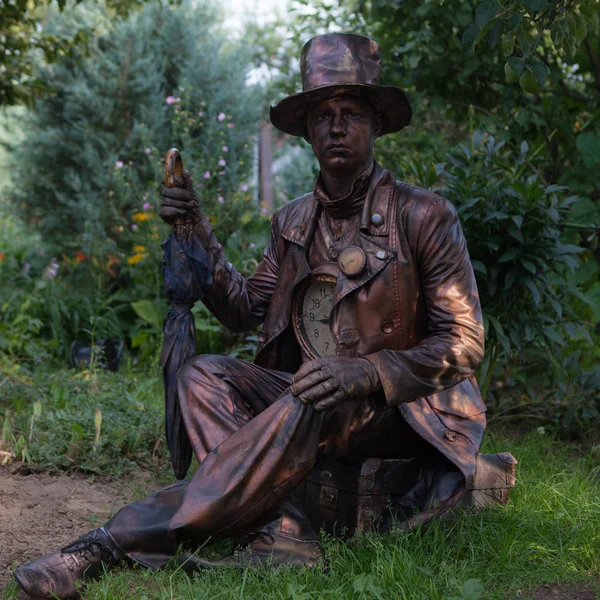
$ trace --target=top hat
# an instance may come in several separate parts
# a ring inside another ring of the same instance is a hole
[[[312,102],[347,95],[362,97],[370,103],[379,115],[381,127],[379,135],[398,131],[410,123],[412,113],[410,104],[403,89],[393,86],[379,86],[379,78],[381,66],[379,46],[375,41],[359,35],[342,33],[320,35],[312,38],[303,47],[301,53],[301,73],[303,85],[303,91],[288,96],[270,109],[270,117],[274,126],[285,133],[301,137],[305,135],[306,106]]]

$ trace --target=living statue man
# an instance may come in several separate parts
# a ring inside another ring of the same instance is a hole
[[[177,555],[180,544],[192,550],[209,541],[235,536],[246,541],[245,551],[213,562],[185,554],[186,568],[288,564],[314,566],[323,556],[321,545],[292,490],[315,468],[343,456],[422,457],[423,467],[404,498],[408,527],[456,504],[475,475],[478,450],[485,426],[485,408],[472,374],[482,360],[484,333],[476,284],[463,233],[454,206],[437,195],[394,180],[391,174],[374,162],[373,149],[376,137],[400,130],[410,122],[411,109],[401,88],[379,86],[380,54],[375,41],[352,34],[328,34],[313,38],[303,47],[301,59],[303,91],[287,97],[270,110],[274,127],[309,140],[321,171],[313,191],[285,205],[272,217],[270,241],[255,272],[246,280],[228,261],[197,201],[188,175],[184,187],[164,190],[160,215],[169,223],[185,217],[193,225],[194,239],[209,255],[213,283],[204,287],[202,300],[225,326],[238,332],[262,325],[255,363],[222,356],[196,356],[178,372],[178,394],[186,430],[199,465],[191,481],[181,481],[119,511],[103,528],[95,529],[63,549],[19,568],[14,575],[23,589],[33,596],[68,598],[76,593],[76,582],[124,559],[157,569]]]

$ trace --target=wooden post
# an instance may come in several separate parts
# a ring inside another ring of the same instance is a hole
[[[259,200],[264,203],[270,215],[274,212],[274,201],[273,182],[272,165],[273,153],[272,130],[272,125],[267,122],[261,122],[260,128],[259,149],[259,177],[260,189]]]

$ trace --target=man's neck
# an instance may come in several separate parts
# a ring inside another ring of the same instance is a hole
[[[353,183],[360,174],[366,172],[371,167],[372,159],[367,163],[366,163],[360,168],[352,172],[353,173],[335,171],[335,172],[328,171],[321,169],[321,175],[329,197],[334,200],[347,196],[352,190]]]

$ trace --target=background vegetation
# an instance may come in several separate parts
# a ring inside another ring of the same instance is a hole
[[[212,574],[206,594],[265,596],[276,588],[280,597],[402,597],[402,584],[428,598],[499,598],[526,585],[559,577],[563,582],[598,571],[598,434],[600,423],[600,298],[598,233],[600,225],[600,3],[596,0],[292,0],[284,19],[266,24],[250,21],[240,34],[228,30],[216,2],[87,0],[37,3],[18,0],[0,5],[0,169],[0,464],[21,461],[30,468],[120,475],[133,468],[164,465],[162,397],[158,359],[167,304],[162,290],[160,241],[169,233],[156,214],[165,151],[178,146],[230,261],[246,274],[253,270],[268,239],[269,215],[258,194],[257,135],[270,103],[299,88],[297,56],[302,43],[317,32],[353,31],[377,38],[383,54],[382,82],[404,87],[414,107],[413,125],[376,143],[377,159],[398,177],[447,196],[459,208],[483,303],[488,351],[478,378],[488,402],[491,429],[532,430],[524,445],[491,434],[486,450],[510,448],[521,461],[521,477],[530,484],[505,511],[438,525],[407,540],[367,536],[347,547],[331,540],[332,576],[245,575],[241,590],[237,576]],[[274,178],[277,201],[282,203],[311,188],[317,169],[307,143],[275,136]],[[200,303],[195,308],[198,352],[227,353],[251,359],[256,339],[228,334]],[[140,595],[198,597],[183,575],[170,571],[150,584],[142,572],[135,576]],[[102,342],[113,338],[125,342],[119,375],[103,371]],[[96,349],[94,360],[72,371],[66,366],[73,341]],[[118,597],[129,576],[121,575],[95,586],[92,597]],[[450,537],[457,548],[470,549],[450,560],[439,552]]]

